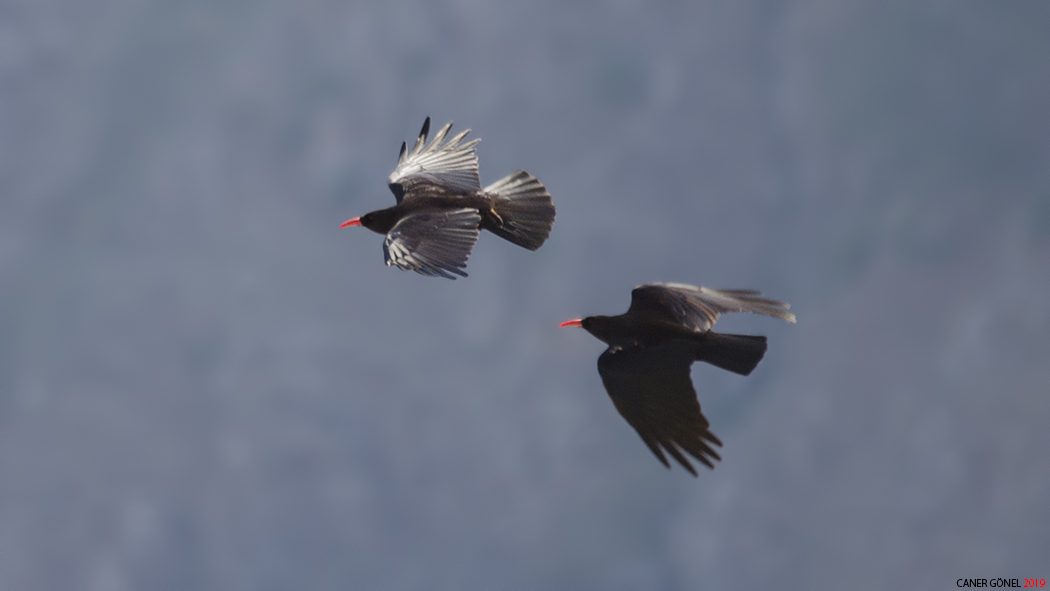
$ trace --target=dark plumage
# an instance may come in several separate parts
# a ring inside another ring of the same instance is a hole
[[[386,264],[428,275],[455,279],[455,275],[468,276],[463,270],[480,230],[484,229],[529,250],[537,250],[549,236],[555,217],[551,196],[540,182],[525,171],[519,170],[484,188],[480,186],[476,149],[477,139],[461,144],[469,129],[445,141],[453,123],[447,123],[427,145],[430,120],[428,116],[411,152],[403,141],[397,167],[389,177],[389,184],[397,205],[345,221],[341,227],[360,225],[386,236],[384,247]]]
[[[766,350],[766,337],[722,334],[709,331],[722,313],[749,312],[779,318],[794,323],[795,316],[787,312],[789,304],[761,297],[760,291],[718,290],[681,284],[659,283],[639,286],[632,291],[632,302],[628,312],[618,316],[594,316],[566,321],[560,326],[580,326],[610,346],[598,359],[598,369],[606,389],[617,409],[662,463],[670,468],[664,450],[696,477],[696,472],[683,450],[710,468],[720,457],[712,446],[722,446],[721,442],[709,429],[709,423],[702,414],[690,376],[690,365],[698,359],[742,375],[749,375],[763,357]]]

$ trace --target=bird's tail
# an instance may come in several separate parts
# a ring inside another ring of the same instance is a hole
[[[767,348],[767,340],[765,336],[736,335],[707,332],[705,342],[706,346],[702,349],[697,359],[741,375],[749,375],[763,358]]]
[[[556,212],[549,194],[541,182],[525,171],[519,170],[484,188],[484,192],[494,196],[493,209],[502,221],[502,226],[490,228],[492,232],[509,241],[530,250],[536,250],[545,242],[551,232]]]

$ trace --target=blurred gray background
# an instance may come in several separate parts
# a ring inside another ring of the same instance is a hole
[[[0,2],[0,588],[13,590],[522,589],[952,589],[958,577],[1050,577],[1050,4],[1045,1],[725,2],[268,1],[4,0]],[[566,318],[626,310],[631,287],[651,280],[759,290],[792,303],[798,325],[739,314],[722,318],[721,331],[769,335],[767,358],[748,379],[699,364],[692,371],[704,410],[724,443],[722,464],[697,478],[661,466],[610,404],[595,368],[603,345],[583,331],[556,328]],[[535,254],[482,234],[463,281],[433,279],[384,267],[380,236],[338,223],[394,202],[385,185],[403,139],[413,139],[426,115],[483,138],[479,151],[483,185],[522,167],[546,183],[559,210],[552,238]]]

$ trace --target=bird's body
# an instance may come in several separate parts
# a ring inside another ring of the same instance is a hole
[[[381,234],[388,234],[398,222],[405,217],[419,213],[442,212],[464,208],[477,210],[480,217],[479,229],[500,228],[500,219],[493,208],[495,198],[480,191],[461,194],[431,186],[426,192],[419,192],[412,197],[388,208],[375,211],[362,217],[362,226]],[[372,216],[367,223],[364,219]]]
[[[469,129],[444,142],[452,123],[443,127],[427,145],[430,120],[428,116],[413,149],[409,151],[403,142],[397,168],[390,176],[389,186],[397,201],[396,205],[346,221],[342,227],[359,225],[386,236],[384,251],[387,265],[430,275],[455,279],[454,275],[467,276],[463,270],[480,230],[486,230],[530,250],[537,250],[549,236],[555,216],[555,209],[545,187],[534,177],[520,170],[484,188],[480,186],[475,146],[477,139],[461,144]]]
[[[681,339],[700,342],[706,338],[706,333],[698,333],[660,314],[649,311],[635,313],[627,313],[616,316],[590,316],[588,332],[608,344],[625,341],[646,345],[657,344],[666,340]]]
[[[690,366],[695,361],[703,361],[742,375],[750,374],[766,352],[766,337],[715,333],[710,330],[721,313],[741,311],[767,315],[794,322],[796,317],[787,312],[788,304],[760,297],[759,292],[742,290],[717,290],[680,284],[646,284],[633,289],[631,306],[627,313],[616,316],[594,316],[567,321],[561,326],[580,326],[610,346],[598,360],[599,372],[606,389],[618,410],[662,463],[669,466],[663,451],[667,452],[695,476],[696,472],[681,450],[710,467],[721,458],[711,445],[721,446],[721,441],[710,432],[708,422],[701,412],[690,376]]]

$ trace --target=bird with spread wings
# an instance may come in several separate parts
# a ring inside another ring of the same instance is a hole
[[[690,375],[693,361],[704,361],[740,375],[749,375],[765,355],[767,337],[716,333],[710,330],[722,313],[747,312],[779,318],[794,324],[795,316],[789,312],[787,303],[761,297],[760,292],[747,290],[722,290],[672,283],[638,285],[632,292],[632,301],[628,311],[618,316],[593,316],[566,321],[560,326],[580,326],[610,346],[598,359],[598,369],[603,383],[616,408],[661,462],[670,468],[665,451],[696,477],[696,471],[683,451],[710,468],[721,458],[714,448],[723,444],[710,430],[710,424],[702,413]]]
[[[480,183],[476,150],[477,139],[463,142],[470,130],[465,130],[448,139],[452,122],[441,128],[428,144],[430,121],[428,116],[412,149],[403,141],[397,166],[388,179],[397,204],[345,221],[341,227],[361,226],[386,236],[383,247],[386,264],[426,275],[455,279],[456,275],[466,277],[465,266],[481,230],[487,230],[526,249],[536,250],[545,242],[551,232],[556,212],[549,194],[543,184],[527,172],[519,170],[483,188]]]

